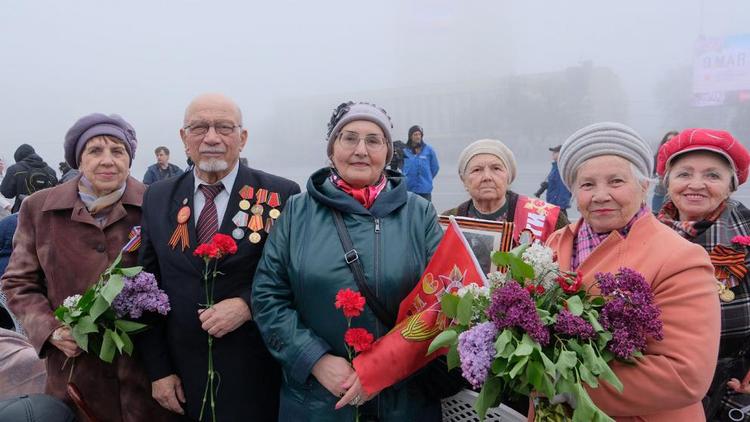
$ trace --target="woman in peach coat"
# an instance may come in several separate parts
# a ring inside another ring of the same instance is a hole
[[[554,233],[547,242],[556,252],[561,269],[582,272],[585,286],[591,286],[597,272],[616,272],[621,267],[628,267],[641,273],[651,286],[663,321],[664,338],[660,342],[650,338],[642,357],[633,365],[614,362],[612,368],[624,385],[622,394],[604,383],[598,388],[588,390],[595,404],[616,421],[705,421],[701,400],[710,384],[717,358],[720,321],[720,312],[711,262],[704,249],[687,241],[655,219],[645,204],[653,154],[644,140],[629,127],[615,123],[598,123],[579,130],[563,144],[559,160],[560,169],[564,182],[572,192],[582,217],[579,221]]]

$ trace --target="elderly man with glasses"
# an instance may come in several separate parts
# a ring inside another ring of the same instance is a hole
[[[180,134],[187,154],[195,164],[193,170],[150,186],[145,194],[143,208],[141,261],[147,271],[153,272],[170,299],[172,309],[167,316],[141,337],[140,350],[151,379],[153,396],[165,408],[194,420],[200,416],[208,375],[208,335],[212,336],[213,365],[219,380],[214,383],[216,400],[215,413],[204,410],[203,420],[237,421],[242,420],[272,421],[277,419],[280,372],[278,365],[264,346],[250,308],[250,296],[254,273],[266,239],[285,202],[301,190],[295,182],[239,165],[239,156],[247,141],[248,133],[243,126],[241,110],[231,99],[219,94],[206,94],[195,98],[187,108]],[[213,294],[214,305],[207,308],[203,304],[208,303],[203,283],[204,261],[193,254],[198,245],[209,242],[217,232],[234,238],[238,251],[219,260]]]

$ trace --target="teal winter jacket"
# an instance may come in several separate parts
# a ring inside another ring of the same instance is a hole
[[[333,407],[338,400],[311,375],[312,366],[326,353],[346,357],[344,338],[347,322],[342,312],[334,307],[335,296],[340,289],[359,290],[345,257],[329,206],[341,212],[364,269],[369,287],[392,314],[396,316],[400,303],[414,287],[442,237],[435,210],[427,201],[407,191],[404,180],[390,172],[386,189],[381,192],[369,210],[334,185],[329,178],[331,169],[325,168],[313,173],[307,184],[307,192],[291,197],[268,238],[254,278],[252,300],[253,316],[271,353],[281,363],[284,375],[281,394],[280,420],[336,421],[353,419],[353,407],[347,406],[336,412]],[[440,420],[440,399],[426,397],[418,387],[408,379],[385,390],[360,408],[360,413],[376,415],[380,421]],[[367,328],[377,339],[388,331],[366,306],[364,312],[352,320],[352,327]]]

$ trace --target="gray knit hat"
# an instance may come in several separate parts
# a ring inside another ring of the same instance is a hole
[[[614,155],[624,158],[632,163],[647,176],[652,174],[653,160],[654,155],[648,143],[636,132],[631,128],[623,124],[611,122],[601,122],[583,128],[577,131],[563,143],[558,159],[559,170],[563,181],[568,189],[572,190],[577,170],[587,160],[595,157],[607,155]]]
[[[385,110],[373,104],[364,102],[355,103],[350,101],[339,105],[334,111],[328,126],[327,141],[327,156],[331,157],[333,153],[333,143],[343,127],[350,122],[360,120],[365,120],[370,121],[378,125],[382,130],[385,136],[388,150],[386,164],[390,162],[393,154],[393,147],[391,133],[392,124],[390,119]]]
[[[505,144],[498,140],[488,139],[481,139],[470,144],[459,154],[458,169],[459,176],[463,179],[464,174],[470,160],[477,155],[482,154],[489,154],[497,156],[503,163],[508,172],[509,178],[508,185],[513,182],[517,173],[517,167],[514,155],[510,149]]]
[[[137,141],[135,131],[131,125],[120,116],[115,114],[107,115],[99,113],[93,113],[80,118],[68,131],[65,136],[64,148],[65,154],[65,159],[70,166],[75,169],[79,167],[81,155],[84,147],[90,139],[97,136],[108,135],[120,140],[125,146],[129,156],[131,166],[134,159],[137,146]]]

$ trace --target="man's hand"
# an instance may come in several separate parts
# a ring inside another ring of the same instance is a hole
[[[164,408],[179,414],[184,414],[184,410],[181,403],[185,403],[185,396],[180,379],[177,375],[173,374],[152,382],[152,397]]]
[[[60,327],[54,330],[48,341],[54,346],[63,352],[69,359],[77,356],[83,351],[78,346],[73,337],[69,328],[67,327]]]
[[[199,318],[202,323],[202,328],[210,335],[219,338],[236,329],[245,322],[251,320],[251,313],[249,308],[244,300],[240,298],[230,298],[220,301],[209,308],[199,310]]]
[[[348,387],[344,386],[345,382],[349,379],[352,374],[356,375],[350,364],[346,359],[328,354],[324,354],[314,365],[311,372],[314,377],[332,394],[337,397],[342,397],[347,391]]]

